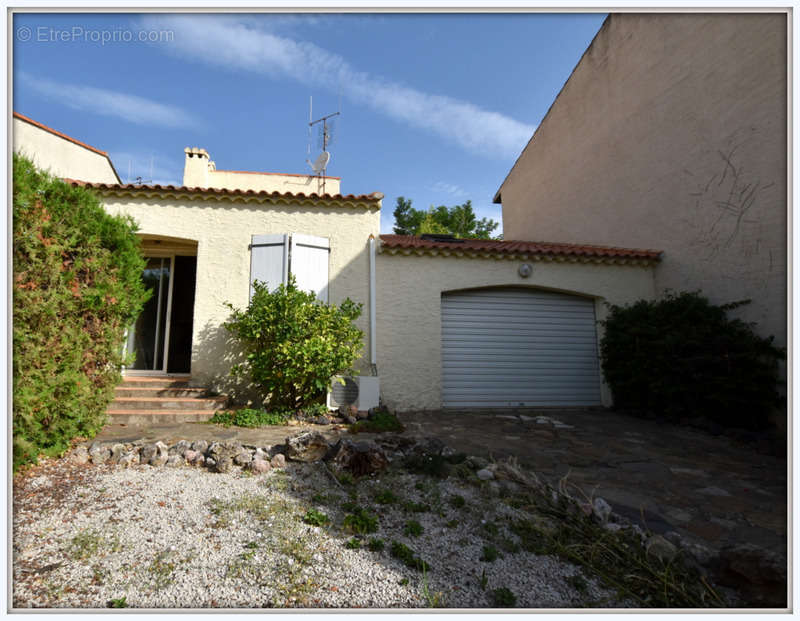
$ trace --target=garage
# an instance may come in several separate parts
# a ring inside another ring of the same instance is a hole
[[[594,299],[539,289],[518,287],[504,287],[442,293],[441,301],[442,406],[450,408],[489,408],[551,406],[572,407],[601,405],[600,383]]]

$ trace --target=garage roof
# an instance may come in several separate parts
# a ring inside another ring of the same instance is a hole
[[[600,246],[528,241],[465,239],[446,241],[427,239],[416,236],[386,234],[381,236],[381,251],[393,254],[428,254],[446,256],[487,257],[517,259],[545,259],[587,262],[632,263],[648,263],[660,261],[662,251]]]

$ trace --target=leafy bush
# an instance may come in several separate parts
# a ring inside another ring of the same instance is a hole
[[[256,428],[266,426],[274,426],[285,425],[292,416],[293,412],[289,410],[283,410],[269,411],[262,409],[243,408],[238,410],[216,412],[208,422],[210,423],[223,425],[227,427],[232,426],[251,428]]]
[[[296,410],[315,401],[327,390],[331,377],[348,372],[363,348],[363,333],[351,323],[360,316],[362,305],[346,299],[338,306],[318,302],[314,294],[297,289],[294,277],[290,276],[288,284],[280,286],[271,293],[265,283],[255,281],[253,296],[246,310],[239,310],[228,304],[233,314],[225,326],[241,343],[245,350],[246,362],[233,366],[232,375],[250,378],[270,407]]]
[[[15,154],[13,160],[13,467],[36,461],[38,454],[53,456],[65,451],[74,437],[92,437],[102,428],[115,385],[119,384],[125,329],[135,320],[148,296],[141,279],[145,264],[139,250],[135,223],[128,217],[108,215],[90,190],[72,186],[36,169],[30,161]]]
[[[660,415],[675,420],[702,416],[728,426],[756,429],[766,427],[771,409],[779,405],[778,383],[778,361],[785,356],[783,351],[774,346],[772,337],[763,338],[755,334],[751,324],[727,317],[726,312],[748,302],[716,306],[696,292],[671,294],[658,301],[639,301],[627,307],[611,306],[608,318],[600,323],[606,328],[601,347],[602,367],[618,408]]]

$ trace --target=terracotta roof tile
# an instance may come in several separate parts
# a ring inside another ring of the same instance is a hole
[[[319,194],[315,193],[310,194],[287,192],[282,193],[277,191],[270,192],[264,191],[227,189],[221,188],[205,188],[155,184],[151,185],[143,184],[110,184],[84,181],[72,179],[65,179],[65,181],[75,186],[82,186],[104,191],[115,191],[154,193],[198,194],[235,197],[272,198],[313,198],[329,200],[369,202],[376,202],[385,197],[382,193],[376,192],[366,195]]]
[[[416,236],[386,234],[380,236],[383,247],[391,249],[426,250],[444,250],[453,252],[486,253],[502,255],[518,254],[597,258],[622,258],[631,259],[660,260],[661,251],[587,245],[529,241],[466,239],[455,241],[439,241],[426,239]]]

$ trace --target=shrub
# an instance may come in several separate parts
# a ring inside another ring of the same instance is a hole
[[[245,351],[246,361],[232,368],[232,375],[249,378],[272,408],[286,408],[295,410],[318,400],[328,387],[331,377],[347,372],[361,353],[363,333],[351,323],[360,316],[362,305],[346,299],[338,306],[318,302],[314,294],[297,289],[294,277],[290,276],[289,282],[270,292],[266,284],[256,281],[252,298],[246,310],[239,310],[227,303],[233,314],[225,326],[241,343]]]
[[[30,161],[15,154],[13,160],[13,468],[36,460],[40,453],[53,457],[65,451],[74,437],[92,437],[102,428],[115,385],[120,382],[125,329],[135,320],[148,296],[141,279],[145,264],[139,250],[135,223],[128,217],[108,215],[90,190],[72,186],[36,169]]]
[[[756,429],[767,426],[770,410],[780,404],[777,388],[779,360],[784,357],[783,351],[773,345],[773,337],[763,338],[755,334],[751,324],[727,317],[727,312],[747,302],[716,306],[696,292],[671,293],[659,301],[639,301],[627,307],[611,306],[609,316],[602,323],[606,331],[600,347],[603,371],[619,408],[652,413],[675,420],[702,416],[728,426]]]

